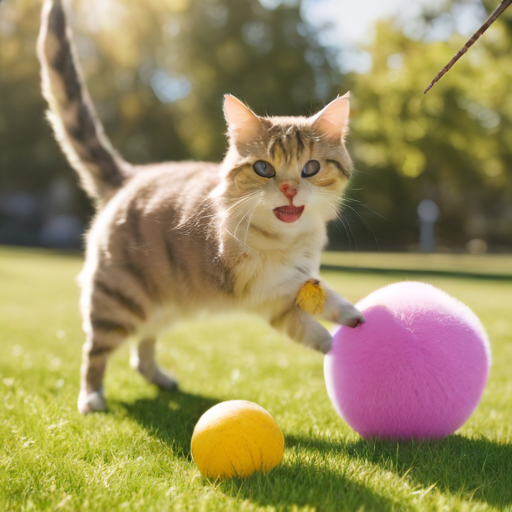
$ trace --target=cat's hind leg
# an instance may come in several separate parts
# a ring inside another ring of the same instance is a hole
[[[105,410],[107,406],[104,396],[103,385],[103,380],[109,355],[124,342],[128,334],[122,326],[110,321],[103,320],[100,323],[96,322],[96,326],[87,334],[83,348],[81,372],[81,380],[80,391],[78,401],[78,409],[83,414]]]
[[[157,385],[161,389],[167,391],[175,391],[178,387],[178,381],[171,375],[161,370],[156,361],[155,352],[156,338],[148,338],[143,340],[137,345],[133,346],[131,350],[130,363],[133,368],[139,371],[144,378],[150,383]]]

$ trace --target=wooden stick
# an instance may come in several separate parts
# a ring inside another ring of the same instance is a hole
[[[503,0],[500,4],[481,27],[477,31],[454,56],[449,62],[436,76],[425,90],[424,95],[432,88],[434,84],[442,78],[451,68],[468,50],[501,14],[512,2],[512,0]]]

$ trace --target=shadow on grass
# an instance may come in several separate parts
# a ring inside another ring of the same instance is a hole
[[[258,474],[246,479],[231,479],[220,483],[219,488],[226,494],[241,500],[248,500],[262,507],[268,506],[280,510],[293,510],[297,507],[305,507],[309,510],[333,511],[340,512],[344,511],[351,512],[361,510],[363,506],[365,511],[387,512],[396,509],[396,503],[374,492],[362,484],[353,481],[344,475],[342,469],[338,472],[324,466],[316,456],[309,461],[290,461],[284,462],[267,475]]]
[[[384,470],[393,472],[400,476],[406,476],[411,481],[425,488],[433,487],[442,492],[460,496],[464,499],[471,499],[481,501],[497,507],[504,508],[512,505],[512,445],[483,438],[470,439],[459,435],[455,435],[439,441],[400,442],[375,440],[367,441],[361,440],[350,444],[333,443],[319,439],[291,436],[287,438],[288,446],[301,446],[320,453],[345,452],[351,457],[372,463]]]
[[[341,473],[334,472],[320,463],[316,458],[307,463],[292,456],[268,475],[259,474],[247,479],[231,479],[218,484],[221,490],[226,494],[242,500],[248,499],[263,506],[267,505],[287,509],[294,505],[315,507],[324,510],[357,510],[363,502],[367,510],[386,511],[393,509],[391,501],[377,495],[361,484],[352,482]],[[190,460],[190,445],[193,429],[201,415],[219,401],[208,397],[178,391],[174,393],[161,392],[154,398],[145,398],[130,402],[110,401],[117,408],[122,408],[151,435],[157,437],[172,448],[174,455]],[[290,446],[289,438],[286,445]]]
[[[344,475],[343,467],[337,472],[323,463],[324,458],[335,453],[348,455],[353,459],[369,462],[380,469],[394,473],[425,489],[432,488],[468,499],[476,500],[504,509],[512,504],[512,445],[483,438],[471,439],[458,435],[439,441],[427,442],[358,441],[354,443],[337,443],[311,437],[286,435],[286,444],[291,453],[287,460],[268,475],[256,475],[247,479],[231,479],[218,484],[223,492],[238,499],[247,499],[260,505],[287,509],[293,506],[309,506],[327,510],[357,510],[363,503],[366,510],[388,511],[395,508],[396,503]],[[190,459],[190,443],[193,429],[200,416],[219,401],[208,397],[179,391],[175,393],[160,393],[154,398],[143,398],[130,403],[116,402],[151,435],[166,443],[178,457]],[[307,451],[308,458],[293,456],[302,451]]]
[[[174,454],[182,458],[191,459],[190,446],[193,429],[202,414],[220,401],[204,396],[191,394],[181,391],[171,392],[159,392],[155,398],[147,398],[139,399],[134,402],[111,402],[121,407],[151,435],[160,439],[172,448]]]

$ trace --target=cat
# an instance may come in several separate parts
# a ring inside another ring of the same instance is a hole
[[[129,165],[109,144],[81,76],[61,0],[45,0],[37,49],[42,69],[42,91],[50,107],[49,118],[62,149],[79,176],[83,188],[95,202],[97,213],[86,238],[86,260],[79,278],[81,293],[80,306],[85,334],[78,408],[82,414],[106,409],[103,382],[108,356],[129,338],[137,340],[129,361],[147,380],[165,390],[176,390],[177,379],[160,369],[155,360],[155,342],[162,333],[180,319],[192,317],[200,311],[246,310],[255,313],[298,343],[327,354],[333,341],[327,329],[294,302],[298,291],[307,280],[318,277],[321,251],[327,242],[326,223],[336,217],[342,195],[353,169],[345,144],[349,113],[349,94],[337,98],[312,117],[260,117],[232,95],[225,95],[223,107],[227,124],[229,147],[222,163],[176,162],[139,166]],[[354,327],[365,321],[363,314],[321,280],[327,298],[321,318]]]

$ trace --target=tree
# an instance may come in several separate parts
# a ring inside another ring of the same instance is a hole
[[[436,228],[439,242],[447,247],[462,246],[473,237],[483,238],[496,249],[512,245],[512,149],[509,142],[512,136],[512,97],[508,85],[512,77],[510,62],[511,33],[506,26],[506,21],[499,20],[480,42],[435,88],[423,97],[424,86],[466,39],[454,34],[447,43],[430,43],[409,38],[392,22],[378,24],[376,40],[369,49],[374,65],[370,74],[352,76],[354,111],[351,140],[357,171],[350,195],[383,216],[385,220],[369,215],[375,235],[382,247],[416,246],[418,237],[416,206],[424,198],[434,199],[440,206],[441,218]]]

